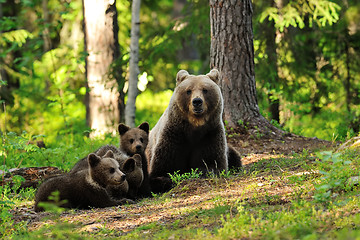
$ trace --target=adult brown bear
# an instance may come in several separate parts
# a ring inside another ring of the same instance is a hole
[[[181,173],[188,172],[192,169],[197,169],[204,173],[211,172],[217,174],[228,169],[228,148],[226,140],[224,124],[222,120],[223,106],[223,100],[219,85],[219,74],[218,70],[214,69],[205,75],[190,75],[186,70],[180,70],[177,75],[176,80],[176,86],[167,108],[155,126],[150,132],[148,145],[146,151],[147,158],[149,163],[149,175],[151,186],[153,192],[162,192],[171,188],[172,184],[168,174],[177,171]],[[241,166],[240,156],[238,162],[232,165]],[[232,154],[236,153],[234,149],[230,149]]]

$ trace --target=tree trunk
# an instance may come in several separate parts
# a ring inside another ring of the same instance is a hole
[[[275,23],[272,21],[266,20],[265,23],[268,27],[266,31],[266,48],[265,50],[268,57],[269,65],[271,74],[268,78],[270,89],[270,91],[280,85],[279,81],[280,81],[278,73],[278,61],[277,54],[278,56],[277,44],[281,42],[283,35],[279,30],[275,28]],[[268,95],[269,109],[271,114],[271,118],[275,120],[280,124],[280,115],[279,110],[280,106],[280,102],[279,98],[270,92]],[[283,7],[283,3],[282,0],[274,0],[271,7],[277,7],[280,11]]]
[[[43,47],[44,53],[50,50],[51,50],[52,46],[51,45],[50,31],[48,26],[50,25],[50,16],[48,6],[48,0],[42,0],[43,19],[44,22],[43,31],[42,30],[44,45]]]
[[[210,0],[211,46],[210,54],[211,60],[210,64],[211,68],[217,68],[221,74],[221,81],[220,83],[224,100],[224,120],[228,127],[233,128],[239,128],[243,130],[258,131],[263,134],[270,134],[274,136],[283,132],[270,124],[260,113],[257,101],[255,81],[254,64],[253,29],[252,28],[252,5],[251,0],[234,0],[230,1],[214,0]]]
[[[117,80],[114,76],[119,74],[109,74],[111,64],[120,56],[118,40],[118,33],[116,0],[83,0],[85,46],[88,55],[86,58],[86,75],[88,91],[86,97],[87,123],[94,131],[91,136],[99,135],[108,132],[116,133],[116,125],[118,124],[120,116],[119,107],[119,96]]]
[[[137,86],[138,82],[138,76],[140,72],[138,67],[139,55],[139,48],[140,26],[140,10],[141,0],[133,0],[132,5],[132,9],[131,32],[130,55],[129,70],[130,68],[129,78],[129,82],[128,97],[125,110],[125,123],[131,127],[135,127],[135,117],[136,107],[135,105],[138,92]]]

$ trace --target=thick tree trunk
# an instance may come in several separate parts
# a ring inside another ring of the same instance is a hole
[[[88,91],[86,96],[87,116],[87,122],[90,127],[95,130],[92,135],[97,135],[109,132],[116,133],[116,125],[118,124],[120,116],[119,109],[119,96],[117,80],[115,78],[116,74],[109,74],[110,66],[120,55],[119,51],[118,36],[117,13],[115,0],[83,0],[84,22],[85,48],[88,54],[86,58],[86,75]]]
[[[252,27],[252,5],[251,0],[234,0],[230,1],[214,0],[210,0],[211,38],[210,62],[211,68],[217,68],[221,74],[221,87],[224,99],[224,119],[226,124],[230,127],[235,128],[242,127],[245,129],[259,131],[264,134],[276,135],[282,132],[270,124],[260,113],[257,101],[255,81],[254,64],[253,32]]]
[[[129,78],[129,82],[128,97],[125,110],[125,123],[131,127],[135,127],[135,117],[136,107],[135,105],[138,92],[137,83],[138,85],[138,76],[140,72],[138,67],[139,55],[139,48],[140,26],[140,10],[141,0],[133,0],[132,5],[132,9],[131,32],[130,55],[129,70],[130,68]]]

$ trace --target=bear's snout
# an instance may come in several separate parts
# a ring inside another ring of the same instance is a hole
[[[202,114],[204,110],[203,107],[203,100],[201,98],[197,97],[198,98],[194,98],[192,101],[193,111],[196,115],[198,115]]]
[[[192,101],[192,105],[196,108],[198,108],[202,106],[203,102],[204,101],[200,98],[194,98]]]

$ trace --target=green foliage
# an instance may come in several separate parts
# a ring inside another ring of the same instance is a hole
[[[308,1],[298,0],[287,3],[281,7],[274,7],[275,1],[255,1],[253,17],[256,77],[259,106],[263,115],[270,119],[269,106],[275,101],[280,100],[280,126],[289,131],[311,137],[315,136],[329,140],[335,139],[342,140],[357,133],[360,113],[358,106],[360,80],[358,72],[360,59],[357,49],[359,48],[359,35],[357,29],[359,7],[357,1],[350,1],[346,4],[341,1]],[[0,113],[0,125],[3,132],[15,132],[19,134],[25,130],[34,135],[43,134],[53,141],[58,133],[75,134],[89,130],[86,126],[86,110],[84,104],[85,92],[85,57],[87,53],[83,51],[83,35],[81,31],[82,2],[78,0],[59,4],[59,1],[49,0],[45,10],[40,1],[22,1],[15,3],[3,4],[3,16],[0,22],[0,60],[2,71],[6,73],[0,76],[0,100],[3,104]],[[148,83],[144,84],[148,89],[137,98],[137,124],[147,120],[153,126],[168,102],[169,94],[168,89],[174,89],[176,72],[181,68],[195,74],[205,73],[209,70],[210,28],[209,3],[205,0],[187,1],[181,9],[169,0],[143,2],[141,10],[140,69],[142,76],[146,76]],[[111,67],[109,74],[118,76],[120,89],[126,84],[130,46],[131,1],[117,1],[121,56]],[[44,43],[47,32],[51,42],[51,49],[45,49]],[[269,36],[276,36],[276,31],[281,32],[282,38],[273,43]],[[48,11],[50,17],[45,24],[44,10]],[[156,97],[157,101],[152,101],[151,97]]]
[[[358,110],[358,96],[352,92],[359,92],[360,80],[357,73],[359,67],[358,60],[360,56],[355,49],[359,48],[358,34],[354,32],[350,34],[343,34],[338,39],[338,32],[348,33],[355,21],[354,13],[359,11],[359,5],[354,1],[349,1],[347,5],[340,1],[290,1],[281,7],[278,2],[256,1],[254,17],[258,21],[254,25],[254,35],[255,61],[257,84],[259,104],[263,115],[268,118],[272,117],[269,111],[274,99],[280,101],[280,123],[285,130],[309,137],[316,137],[330,140],[336,139],[344,140],[348,134],[353,135],[359,133],[358,122],[360,114]]]
[[[295,112],[302,113],[290,119],[284,124],[284,128],[288,131],[302,136],[311,137],[315,136],[320,139],[324,139],[332,141],[343,141],[357,135],[353,130],[354,129],[349,128],[349,124],[350,120],[353,116],[348,113],[344,114],[344,110],[336,109],[335,106],[324,107],[317,115],[313,116],[305,113],[297,107],[295,106],[290,108]],[[340,119],[338,121],[333,119]]]
[[[319,167],[319,172],[322,176],[319,182],[315,183],[315,188],[316,190],[314,196],[315,201],[321,202],[325,204],[329,204],[331,202],[331,198],[334,197],[334,194],[339,194],[340,192],[350,190],[351,186],[349,184],[349,177],[359,173],[359,165],[355,166],[353,162],[343,157],[341,153],[323,152],[319,155],[320,161],[317,162]]]
[[[335,23],[339,20],[339,11],[341,8],[339,5],[333,2],[325,0],[312,0],[310,1],[295,1],[291,2],[279,9],[275,7],[267,7],[261,14],[259,20],[261,24],[265,19],[267,19],[274,22],[276,28],[283,32],[285,28],[288,28],[289,26],[298,27],[301,29],[305,27],[305,20],[308,15],[312,15],[309,19],[309,25],[312,26],[314,20],[319,26],[331,25]]]
[[[60,207],[61,205],[66,203],[68,201],[66,200],[60,200],[60,192],[58,191],[54,191],[56,192],[51,193],[51,195],[47,198],[53,202],[42,202],[38,203],[38,206],[43,208],[44,210],[45,211],[50,212],[56,215],[60,215],[61,213],[65,211],[65,208]]]
[[[150,128],[154,127],[160,117],[167,107],[173,92],[171,90],[161,91],[163,92],[154,93],[149,89],[137,96],[136,105],[136,125],[138,125],[145,121],[149,122]]]
[[[28,189],[24,190],[24,189],[19,190],[20,184],[25,180],[20,176],[13,176],[13,184],[11,188],[8,184],[0,186],[0,191],[1,195],[0,202],[0,237],[5,238],[10,237],[19,232],[26,231],[26,222],[15,223],[13,216],[12,211],[17,205],[21,201],[32,199],[36,192],[32,189]]]
[[[107,136],[103,139],[99,138],[91,139],[87,136],[87,131],[83,134],[71,134],[54,136],[50,138],[42,135],[38,136],[33,136],[25,132],[21,135],[17,135],[16,133],[11,132],[4,136],[3,137],[3,141],[1,142],[2,150],[0,150],[0,155],[2,162],[0,169],[5,170],[18,167],[53,166],[57,166],[64,170],[69,170],[78,161],[103,145],[108,144],[119,145],[119,137]],[[46,148],[40,148],[34,144],[28,144],[29,140],[34,141],[38,138],[44,141]]]
[[[5,46],[6,46],[6,42],[9,42],[17,44],[20,48],[24,44],[25,44],[28,38],[33,38],[33,35],[29,32],[27,30],[21,29],[19,30],[15,30],[1,34],[0,43],[0,45]]]
[[[6,101],[6,108],[0,112],[1,121],[0,125],[3,132],[9,131],[20,133],[25,130],[33,134],[44,134],[50,137],[56,137],[56,133],[64,131],[82,132],[86,129],[85,114],[85,108],[83,103],[84,93],[79,91],[84,84],[84,59],[80,57],[82,42],[81,38],[74,42],[66,38],[68,33],[72,31],[76,32],[76,27],[81,30],[80,22],[70,22],[74,21],[80,21],[81,13],[81,2],[66,3],[60,5],[55,1],[48,1],[48,10],[54,22],[50,24],[43,24],[43,19],[38,14],[37,2],[30,3],[22,2],[17,5],[8,4],[4,9],[4,16],[17,7],[22,10],[20,15],[13,17],[5,17],[6,21],[0,26],[0,31],[8,31],[1,35],[0,41],[6,51],[0,51],[3,66],[7,74],[2,76],[6,77],[7,86],[0,89],[0,97]],[[51,51],[43,52],[44,39],[42,34],[47,31],[54,47]],[[59,31],[64,38],[60,45],[58,41]],[[30,16],[35,20],[29,22],[23,16]],[[15,29],[24,26],[25,29]],[[23,21],[30,24],[25,25]]]
[[[96,239],[93,237],[85,236],[85,235],[78,232],[79,231],[74,231],[74,228],[78,226],[77,224],[73,224],[64,222],[62,222],[56,219],[56,224],[52,225],[46,225],[41,228],[38,230],[33,231],[29,232],[24,229],[23,231],[19,231],[16,235],[11,236],[11,239],[17,239],[21,240],[26,239],[32,240],[30,239],[62,239],[60,240],[73,239],[77,240],[86,239]]]
[[[295,204],[291,206],[285,206],[275,210],[276,211],[264,211],[261,209],[257,208],[256,211],[240,204],[237,208],[238,214],[232,218],[228,215],[222,219],[222,226],[217,232],[215,236],[224,239],[250,238],[273,239],[308,239],[331,238],[338,234],[335,230],[329,233],[323,232],[320,229],[332,226],[334,223],[336,226],[341,217],[336,217],[329,213],[328,217],[328,221],[319,221],[320,219],[324,219],[326,217],[322,210],[316,210],[311,203],[305,203],[301,205]],[[354,204],[359,202],[357,198],[352,198],[346,207],[348,209]],[[360,220],[358,217],[352,217],[347,221],[355,224]],[[355,234],[359,232],[357,229],[353,229],[351,234]],[[346,229],[350,230],[352,228],[348,224]]]
[[[189,179],[196,179],[201,177],[202,173],[197,168],[195,169],[191,169],[191,172],[180,174],[178,173],[181,171],[175,171],[173,174],[169,173],[169,176],[173,183],[175,183],[177,185],[181,183],[183,181]]]

